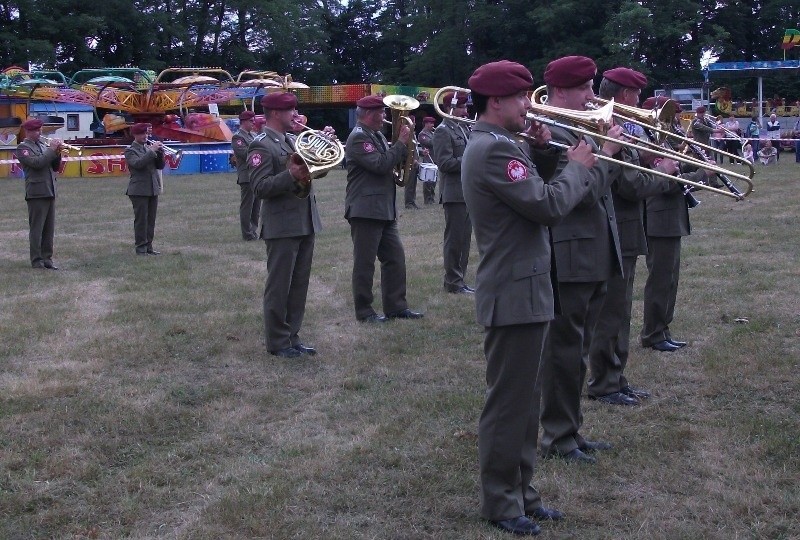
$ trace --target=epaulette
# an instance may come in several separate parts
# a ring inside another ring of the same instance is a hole
[[[495,138],[495,140],[503,140],[513,143],[511,144],[516,144],[516,141],[504,135],[498,134],[492,131],[488,132]]]
[[[363,132],[363,130],[361,126],[356,126],[353,131],[353,132],[358,133]]]

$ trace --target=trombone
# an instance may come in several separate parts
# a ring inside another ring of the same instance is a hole
[[[78,146],[70,145],[62,141],[59,148],[62,153],[65,151],[68,152],[73,151],[77,152],[78,156],[81,156],[83,151],[83,146]],[[39,139],[42,143],[48,146],[50,145],[52,139],[48,137],[44,136],[40,136]]]
[[[564,129],[573,133],[605,140],[635,149],[641,152],[646,152],[707,169],[728,172],[727,170],[706,163],[700,164],[698,160],[672,152],[647,148],[627,140],[611,138],[601,133],[603,126],[610,124],[613,117],[613,108],[615,104],[613,100],[599,109],[587,111],[578,111],[550,106],[538,103],[532,103],[532,111],[525,114],[528,120]],[[598,159],[688,185],[711,191],[740,200],[752,191],[752,183],[747,179],[750,187],[746,194],[740,195],[701,183],[679,177],[613,158],[601,153],[595,153]],[[440,116],[459,122],[474,124],[474,120],[466,119],[447,114],[439,108],[438,101],[442,93],[452,91],[471,93],[470,89],[450,86],[441,88],[434,97],[433,106]],[[550,140],[547,144],[562,149],[570,149],[570,145]],[[564,118],[565,120],[588,127],[586,129],[575,125],[565,124],[550,117]],[[526,133],[517,133],[519,137],[530,138]]]
[[[419,101],[414,98],[402,95],[389,95],[383,98],[384,104],[392,110],[392,121],[386,123],[391,123],[392,127],[392,138],[391,143],[395,144],[399,138],[399,134],[403,124],[407,125],[411,131],[409,139],[406,145],[407,149],[407,153],[405,161],[395,166],[393,173],[396,186],[403,187],[409,177],[412,166],[417,157],[417,142],[415,134],[415,129],[413,121],[409,117],[410,111],[417,109],[420,106]]]
[[[162,142],[161,147],[165,154],[175,157],[181,157],[183,150],[181,149],[175,149],[170,147],[166,145]],[[156,141],[149,138],[144,142],[149,146],[156,142],[160,142],[162,141]]]
[[[650,133],[651,138],[656,142],[645,142],[644,144],[657,148],[664,149],[657,143],[665,139],[678,141],[689,146],[697,156],[695,166],[707,168],[707,160],[708,152],[713,152],[729,158],[747,166],[749,170],[747,176],[725,170],[721,172],[715,168],[711,168],[720,175],[729,174],[749,184],[747,195],[753,190],[751,181],[755,172],[753,165],[748,161],[741,157],[699,142],[686,136],[682,129],[675,125],[675,117],[678,110],[678,104],[673,100],[669,100],[659,108],[649,110],[617,103],[614,103],[614,116],[618,118],[623,122],[631,122],[639,125]],[[740,140],[739,136],[722,126],[715,123],[713,127],[717,127]],[[600,106],[606,105],[609,101],[596,96],[593,101]],[[534,98],[543,99],[540,92],[542,86],[534,92]],[[667,129],[663,128],[663,124],[667,126]]]
[[[675,124],[675,117],[678,110],[678,104],[671,100],[658,109],[648,110],[617,103],[611,100],[595,97],[593,101],[586,104],[588,109],[595,110],[611,109],[611,118],[616,117],[622,121],[639,125],[647,132],[652,141],[643,141],[635,138],[636,143],[621,141],[622,145],[677,161],[683,164],[713,171],[729,191],[704,184],[676,178],[681,183],[688,184],[741,200],[753,191],[752,178],[755,172],[751,163],[738,156],[722,151],[689,138]],[[707,156],[708,151],[716,152],[745,164],[749,169],[748,175],[732,172],[709,162]],[[659,141],[677,141],[687,146],[697,157],[688,156],[684,153],[662,146]],[[541,86],[533,92],[534,110],[537,106],[554,109],[546,104],[545,86]],[[734,177],[746,183],[747,187],[744,194],[731,182],[727,175]],[[595,137],[608,140],[604,135],[596,133]],[[662,124],[667,124],[669,129],[663,129]],[[565,117],[569,119],[570,115],[566,113]],[[654,170],[650,174],[657,174]]]

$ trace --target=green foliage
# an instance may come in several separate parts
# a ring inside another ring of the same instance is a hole
[[[619,65],[633,66],[648,75],[652,88],[678,82],[698,82],[701,78],[699,60],[703,51],[712,50],[722,61],[782,59],[780,43],[785,28],[800,27],[800,0],[541,0],[535,3],[524,0],[134,0],[106,0],[97,4],[70,0],[0,0],[0,65],[45,65],[69,73],[86,67],[127,65],[156,70],[169,66],[220,66],[234,73],[246,69],[269,69],[292,74],[295,79],[311,84],[373,82],[433,86],[463,83],[479,64],[503,58],[518,61],[529,67],[538,81],[548,61],[563,55],[578,54],[593,57],[601,71]],[[794,75],[766,80],[765,93],[795,96]],[[725,82],[741,97],[755,94],[755,80]],[[790,49],[786,58],[797,58],[800,52]]]

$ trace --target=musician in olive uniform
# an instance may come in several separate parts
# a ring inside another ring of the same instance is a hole
[[[419,172],[419,156],[415,156],[414,160],[405,179],[404,190],[405,209],[420,209],[416,203],[416,194]],[[414,129],[415,119],[414,115],[407,116],[411,125],[412,130]]]
[[[462,159],[462,175],[464,200],[474,223],[480,258],[477,271],[476,312],[478,323],[485,327],[484,344],[487,390],[478,430],[481,501],[481,516],[502,530],[519,535],[536,535],[541,529],[528,516],[541,520],[560,520],[565,516],[560,512],[543,506],[539,494],[531,482],[535,468],[540,388],[537,377],[549,321],[554,317],[554,299],[550,276],[551,256],[547,226],[556,223],[587,195],[594,180],[589,171],[596,161],[587,143],[581,142],[567,152],[569,162],[558,176],[545,183],[540,175],[538,163],[551,172],[560,152],[535,148],[518,140],[516,133],[525,130],[525,114],[531,105],[526,93],[534,83],[530,72],[522,65],[504,60],[480,66],[468,80],[478,118]],[[551,137],[547,128],[534,124],[527,131],[540,147]]]
[[[25,180],[25,198],[28,210],[30,257],[32,268],[45,269],[58,270],[52,259],[55,224],[56,173],[60,169],[62,157],[61,152],[62,140],[53,138],[46,146],[40,139],[43,122],[39,119],[30,119],[22,124],[26,137],[18,146],[15,154],[22,167]]]
[[[677,188],[660,195],[649,197],[645,205],[646,216],[645,221],[648,251],[646,259],[648,274],[644,290],[643,313],[643,324],[640,336],[642,346],[663,352],[673,352],[688,344],[672,336],[669,326],[673,320],[679,279],[681,242],[681,237],[690,235],[691,229],[687,198],[682,188]],[[679,175],[695,182],[710,182],[716,175],[711,171],[704,171],[700,169]],[[661,161],[656,159],[655,166]]]
[[[594,179],[591,190],[565,218],[551,228],[556,280],[560,309],[550,326],[542,368],[542,401],[541,420],[543,431],[541,446],[544,457],[559,456],[566,460],[591,463],[597,461],[588,453],[611,447],[606,443],[584,439],[579,432],[583,422],[580,400],[587,370],[587,359],[592,332],[606,293],[606,283],[613,273],[621,273],[621,256],[610,185],[619,174],[619,167],[601,159],[590,171]],[[548,92],[547,105],[578,111],[585,111],[585,104],[594,98],[592,86],[597,67],[589,57],[569,56],[552,61],[547,67],[544,76]],[[552,137],[556,141],[573,147],[580,139],[579,135],[560,127],[552,127]],[[598,151],[608,157],[615,155],[622,149],[620,144],[606,140]],[[624,130],[615,124],[606,134],[612,138],[620,138]],[[568,164],[567,155],[562,152],[557,169],[557,174]]]
[[[417,137],[420,149],[420,160],[426,163],[433,163],[433,138],[434,134],[435,118],[431,117],[424,117],[423,122],[424,127],[420,132]],[[435,194],[437,182],[435,181],[423,181],[423,200],[426,205],[435,203]]]
[[[297,97],[290,92],[268,93],[261,101],[265,117],[263,132],[250,144],[247,161],[250,169],[250,180],[255,196],[263,200],[261,213],[262,221],[260,236],[266,242],[267,272],[263,301],[266,348],[272,355],[289,358],[316,354],[315,348],[303,344],[299,336],[304,316],[316,234],[322,228],[308,168],[294,152],[292,139],[289,135],[298,114],[296,109]]]
[[[154,250],[153,243],[158,203],[158,197],[161,190],[161,180],[158,172],[165,167],[164,149],[160,140],[147,144],[148,123],[137,123],[130,127],[134,140],[124,153],[130,176],[130,180],[126,192],[132,203],[134,215],[135,250],[137,255],[160,255],[159,251]]]
[[[611,187],[622,256],[623,273],[612,273],[607,282],[607,292],[595,326],[589,350],[590,376],[588,382],[588,396],[604,403],[616,405],[636,405],[650,396],[649,392],[630,386],[624,374],[629,354],[630,328],[634,278],[638,256],[648,253],[643,221],[644,199],[678,189],[677,183],[631,168],[623,168]],[[599,97],[627,106],[638,107],[641,90],[647,85],[647,78],[641,73],[629,68],[620,67],[605,71],[599,89]],[[639,153],[634,149],[623,147],[620,156],[625,162],[641,166]],[[658,169],[669,174],[675,173],[675,161],[667,160]],[[622,125],[630,135],[635,136],[641,125]],[[670,164],[672,169],[665,170]]]
[[[471,243],[472,225],[462,192],[461,169],[462,157],[468,141],[469,131],[461,124],[451,119],[445,119],[440,124],[433,137],[434,161],[439,169],[441,186],[441,201],[444,207],[445,223],[443,246],[444,280],[444,288],[447,292],[459,294],[473,294],[474,290],[465,283],[464,278],[466,274]],[[444,97],[444,110],[452,110],[452,115],[461,118],[467,118],[467,95],[463,92],[456,94],[449,92]]]
[[[396,190],[393,175],[393,168],[406,160],[406,145],[411,135],[409,127],[404,125],[400,131],[397,142],[390,147],[381,131],[384,119],[384,104],[380,96],[373,95],[358,99],[356,113],[357,123],[347,139],[345,150],[347,181],[345,201],[345,218],[350,223],[353,246],[353,262],[352,285],[356,319],[365,322],[384,322],[391,318],[419,319],[424,315],[408,308],[406,297],[406,269],[404,252],[397,225]],[[376,256],[380,263],[382,305],[386,316],[378,315],[372,307],[374,267]]]
[[[691,124],[692,135],[696,141],[705,145],[710,145],[710,137],[714,130],[714,127],[710,120],[706,117],[706,109],[703,105],[696,109],[696,115]]]
[[[233,153],[236,159],[237,179],[241,194],[239,213],[242,238],[247,241],[258,239],[258,223],[261,205],[261,201],[254,196],[251,185],[247,160],[248,148],[254,137],[254,122],[255,113],[251,111],[244,111],[239,114],[240,126],[237,132],[233,134],[231,142]]]

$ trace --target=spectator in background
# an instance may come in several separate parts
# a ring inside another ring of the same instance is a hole
[[[770,115],[769,120],[766,125],[768,139],[772,139],[772,146],[777,151],[776,160],[779,160],[780,149],[781,127],[780,121],[777,119],[777,115],[774,113]]]
[[[796,163],[800,163],[800,118],[795,122],[793,130],[792,136],[795,140]]]
[[[753,163],[754,157],[752,146],[749,142],[744,144],[742,150],[742,154],[743,158],[747,160],[749,163]]]
[[[772,146],[772,141],[769,139],[767,139],[764,144],[763,148],[758,151],[759,162],[764,165],[769,165],[777,163],[777,155],[778,153],[776,148]]]
[[[760,131],[761,127],[758,116],[754,114],[751,119],[751,120],[746,129],[746,136],[750,141],[754,154],[758,153],[760,141]]]
[[[740,155],[742,150],[742,143],[740,139],[736,139],[734,136],[741,137],[742,131],[738,121],[732,114],[724,123],[724,128],[727,130],[725,142],[725,149],[729,154]],[[734,161],[731,157],[730,162],[733,163]]]
[[[723,117],[721,114],[716,117],[714,126],[710,140],[712,146],[716,149],[721,150],[725,150],[725,133],[723,127]],[[716,162],[722,163],[724,161],[722,154],[715,153],[714,156]]]

